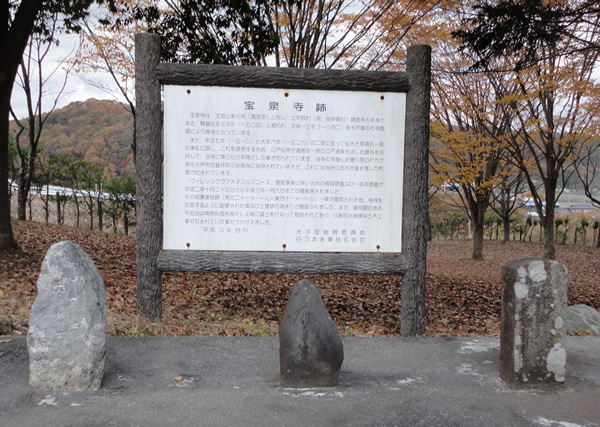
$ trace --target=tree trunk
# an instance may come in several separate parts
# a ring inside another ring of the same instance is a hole
[[[503,227],[504,233],[503,238],[503,242],[509,242],[510,240],[510,222],[509,218],[503,218]]]
[[[162,276],[156,261],[162,245],[162,230],[160,190],[161,186],[161,98],[160,93],[161,89],[157,74],[156,68],[160,61],[160,38],[157,34],[137,33],[135,37],[135,72],[136,110],[135,121],[140,120],[136,125],[136,196],[138,213],[137,220],[137,308],[140,315],[152,321],[159,321],[162,316]]]
[[[90,205],[90,230],[93,230],[94,221],[93,220],[94,216],[93,207],[93,201]]]
[[[556,256],[554,238],[554,214],[548,216],[542,221],[543,225],[544,233],[543,231],[544,253],[543,258],[554,260]]]
[[[135,108],[131,102],[130,106],[133,117],[133,135],[131,147],[132,148],[133,158],[134,167],[136,166],[137,162],[137,144],[136,117]]]
[[[98,199],[97,201],[98,219],[98,227],[101,232],[103,229],[103,209],[102,200]]]
[[[61,224],[62,223],[61,218],[61,208],[60,203],[59,194],[57,191],[56,196],[56,208],[57,224]]]
[[[557,184],[556,180],[546,179],[544,183],[546,205],[542,208],[544,212],[538,212],[542,221],[543,218],[544,232],[544,258],[554,260],[556,259],[556,255],[554,233],[554,228],[555,216],[554,212],[556,203],[556,192]],[[568,222],[566,223],[565,238],[568,231]],[[565,220],[568,221],[568,216]]]
[[[76,225],[78,229],[80,225],[80,208],[78,200],[76,195],[75,194],[74,199],[76,207]]]
[[[11,86],[6,82],[0,83],[0,184],[0,215],[0,250],[6,250],[18,248],[13,235],[11,220],[9,188],[7,184],[9,176],[8,163],[8,157],[9,113]]]
[[[9,132],[8,125],[8,113],[10,102],[10,90],[6,96],[4,93],[6,84],[1,85],[2,96],[0,110],[0,183],[3,183],[0,186],[0,250],[8,250],[17,248],[17,244],[13,235],[11,220],[9,189],[7,184],[8,180],[8,136]]]
[[[20,220],[25,221],[26,219],[27,205],[27,199],[28,195],[26,191],[21,190],[24,188],[21,184],[20,182],[17,198],[18,205],[17,206],[17,218]]]
[[[473,225],[473,242],[472,255],[472,259],[477,260],[483,259],[484,234],[484,224],[474,220]]]
[[[45,215],[45,223],[48,224],[49,222],[49,213],[50,209],[49,206],[50,202],[49,189],[47,185],[46,190],[46,197],[47,198],[43,199],[44,203]],[[40,196],[41,198],[41,194],[40,192]]]
[[[4,22],[0,23],[0,49],[2,53],[2,61],[0,61],[0,250],[16,249],[17,245],[12,230],[10,206],[11,202],[8,190],[8,153],[9,115],[11,95],[18,66],[20,62],[32,29],[37,13],[43,4],[43,0],[22,0],[19,5],[11,25],[9,34],[8,25],[9,8],[12,2],[3,2],[1,6]]]
[[[600,248],[600,229],[599,229],[596,235],[596,247]]]
[[[472,229],[473,242],[472,255],[472,259],[477,260],[483,259],[484,234],[485,228],[485,211],[488,205],[487,200],[473,200],[470,204],[470,209],[471,215],[470,222]]]
[[[427,180],[429,151],[430,123],[431,47],[422,45],[409,47],[407,54],[407,72],[409,76],[411,87],[407,94],[406,101],[407,106],[406,111],[404,182],[410,184],[411,192],[404,192],[403,215],[403,243],[402,250],[407,256],[407,271],[402,279],[401,296],[401,336],[416,336],[425,332],[426,298],[426,272],[427,238],[426,221],[428,201],[428,184]]]
[[[124,234],[127,235],[128,235],[129,227],[128,216],[126,211],[124,214],[123,222],[124,224]]]

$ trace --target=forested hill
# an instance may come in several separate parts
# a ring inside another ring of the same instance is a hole
[[[71,155],[76,158],[99,164],[102,169],[106,169],[116,175],[134,175],[132,147],[133,117],[118,101],[90,99],[82,102],[74,102],[51,113],[43,128],[40,143],[44,154],[62,153]]]

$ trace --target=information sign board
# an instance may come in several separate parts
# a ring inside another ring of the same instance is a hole
[[[405,93],[194,86],[168,86],[164,86],[164,250],[282,251],[321,252],[401,252]]]

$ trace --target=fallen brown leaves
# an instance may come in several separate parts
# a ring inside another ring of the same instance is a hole
[[[35,286],[45,252],[53,244],[62,240],[70,240],[78,244],[90,255],[103,277],[109,302],[109,331],[115,335],[163,334],[168,335],[275,335],[291,289],[297,281],[306,278],[313,281],[319,289],[326,305],[343,335],[398,335],[400,328],[400,303],[401,279],[393,276],[189,273],[169,273],[163,275],[163,323],[149,324],[136,316],[136,288],[135,239],[69,227],[36,223],[15,221],[14,228],[21,252],[0,254],[0,333],[25,333],[30,309],[36,294]],[[512,242],[506,244],[486,241],[485,260],[475,261],[469,258],[471,249],[469,241],[434,241],[429,245],[427,291],[427,335],[497,335],[499,330],[501,283],[501,266],[511,260],[528,256],[541,256],[542,248],[538,243]],[[558,260],[569,267],[569,304],[583,303],[600,310],[600,283],[597,279],[600,268],[600,249],[558,245]]]

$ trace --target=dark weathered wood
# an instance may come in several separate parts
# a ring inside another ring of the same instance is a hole
[[[397,254],[321,253],[287,252],[246,252],[212,251],[169,250],[160,252],[158,259],[158,266],[161,271],[231,272],[320,274],[325,273],[356,274],[403,274],[406,269],[403,255]]]
[[[158,66],[158,78],[162,84],[169,85],[248,87],[294,89],[338,90],[388,92],[407,92],[409,88],[409,79],[407,73],[393,72],[375,72],[369,71],[306,69],[217,65],[195,64],[177,64],[163,63]]]
[[[160,60],[160,36],[148,33],[138,33],[135,38],[136,44],[135,54],[136,58],[136,139],[137,143],[136,164],[137,250],[137,302],[139,314],[151,320],[159,320],[162,315],[162,276],[157,266],[157,257],[162,245],[162,214],[161,199],[162,187],[161,178],[162,174],[161,141],[161,105],[160,84],[157,77],[156,68]]]
[[[401,335],[406,336],[413,336],[421,334],[425,331],[426,262],[427,252],[427,219],[428,163],[430,120],[431,49],[428,45],[410,46],[407,53],[407,69],[410,79],[410,89],[407,94],[406,126],[405,131],[405,149],[403,215],[403,241],[402,250],[406,257],[407,269],[402,281],[401,302]]]

